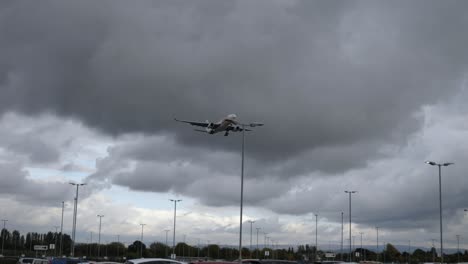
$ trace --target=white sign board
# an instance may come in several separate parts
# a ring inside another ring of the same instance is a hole
[[[34,245],[34,250],[41,251],[41,250],[44,251],[48,249],[47,245]]]
[[[50,250],[55,249],[55,244],[50,244],[49,247],[49,249],[52,249]]]
[[[265,251],[265,256],[269,256],[269,254],[270,256],[269,251]]]
[[[325,256],[327,258],[335,258],[336,256],[336,254],[334,253],[326,253]]]
[[[360,252],[355,252],[355,256],[358,257],[360,256]]]
[[[171,259],[176,259],[176,254],[171,254]]]

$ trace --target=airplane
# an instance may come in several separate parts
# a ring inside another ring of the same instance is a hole
[[[181,120],[174,118],[174,120],[180,122],[187,123],[194,126],[204,127],[206,129],[193,129],[196,131],[211,134],[219,133],[220,132],[224,132],[224,136],[228,136],[230,132],[240,132],[244,130],[247,131],[252,131],[249,129],[243,128],[243,125],[239,123],[237,119],[237,115],[233,114],[230,114],[225,117],[217,122],[213,123],[207,120],[204,122]],[[258,123],[254,125],[250,125],[251,127],[255,126],[259,126],[263,124]]]

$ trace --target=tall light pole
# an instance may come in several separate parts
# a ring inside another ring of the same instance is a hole
[[[75,244],[76,225],[77,217],[78,199],[78,191],[80,186],[83,186],[87,184],[85,183],[76,183],[70,182],[71,185],[76,186],[76,194],[75,198],[73,220],[72,235],[71,248],[71,252],[70,254],[73,258],[75,250],[75,248],[74,250]]]
[[[165,246],[166,244],[165,250],[165,254],[167,258],[168,255],[168,246],[169,248],[168,243],[168,233],[170,230],[168,229],[163,230],[165,231],[166,235],[166,241]]]
[[[347,190],[344,192],[349,194],[349,238],[350,242],[349,247],[349,261],[350,263],[352,259],[351,255],[352,253],[352,249],[351,232],[351,215],[352,211],[351,204],[351,199],[352,194],[356,193],[358,191]]]
[[[408,244],[408,264],[410,263],[411,259],[411,252],[410,254],[411,248],[411,242],[409,239]]]
[[[457,263],[461,262],[460,261],[460,250],[459,245],[460,239],[460,235],[456,235],[457,241]]]
[[[315,228],[316,226],[315,235],[315,260],[317,260],[318,246],[318,214],[315,214],[316,225]]]
[[[240,219],[239,240],[239,263],[241,264],[242,262],[242,234],[243,214],[243,195],[244,175],[244,164],[245,134],[246,126],[251,127],[263,126],[265,124],[261,123],[252,123],[248,124],[239,124],[241,125],[242,133],[242,144],[241,165],[241,185],[240,206]]]
[[[441,164],[433,162],[434,161],[426,161],[425,163],[430,165],[433,166],[438,166],[439,176],[439,205],[440,227],[440,243],[441,259],[441,263],[444,263],[443,242],[443,238],[442,219],[442,191],[441,184],[442,186],[441,179],[441,167],[444,166],[448,166],[453,164],[455,164],[450,162],[446,163],[441,163]]]
[[[61,218],[60,235],[60,243],[59,254],[60,258],[62,256],[63,242],[63,223],[64,213],[65,203],[66,202],[62,201],[62,211]]]
[[[255,221],[250,220],[248,221],[250,224],[250,257],[252,257],[252,231],[253,223],[255,223]]]
[[[259,256],[259,242],[258,240],[259,230],[262,229],[257,227],[256,229],[257,231],[256,237],[256,241],[257,247],[256,245],[257,251],[256,257],[258,260]]]
[[[98,218],[99,216],[99,226],[98,241],[98,260],[100,257],[100,245],[101,233],[101,229],[102,217],[104,217],[104,215],[97,215]]]
[[[379,244],[378,240],[379,236],[379,228],[381,227],[375,227],[376,229],[376,242],[377,240],[376,245],[376,260],[377,262],[379,258],[379,254],[378,252],[379,248]]]
[[[344,253],[343,250],[343,238],[344,222],[344,212],[341,212],[341,258],[342,262],[344,260],[343,253]]]
[[[141,226],[141,237],[140,252],[140,257],[143,258],[143,232],[144,226],[147,224],[140,224]]]
[[[175,241],[176,225],[176,214],[177,202],[181,202],[183,200],[177,199],[170,199],[171,202],[174,202],[174,212],[173,229],[173,249],[172,254],[175,255]]]
[[[365,260],[365,258],[363,258],[363,249],[362,238],[364,233],[363,232],[359,232],[360,234],[361,245],[360,250],[360,256],[361,254],[360,258]]]
[[[3,228],[1,233],[2,239],[2,256],[4,256],[4,242],[6,230],[5,227],[6,229],[6,222],[9,220],[4,219],[0,220],[3,221]]]

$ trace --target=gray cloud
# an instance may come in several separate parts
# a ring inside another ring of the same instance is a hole
[[[115,184],[146,192],[173,192],[191,197],[211,206],[228,206],[238,202],[240,136],[210,136],[193,132],[190,127],[172,121],[173,116],[188,119],[215,120],[229,113],[236,113],[245,121],[263,121],[267,125],[247,135],[246,184],[246,205],[266,208],[280,214],[300,215],[319,211],[338,223],[338,213],[347,207],[343,189],[356,188],[360,191],[355,200],[356,222],[362,225],[384,224],[390,228],[419,227],[432,230],[435,223],[429,219],[437,210],[433,197],[435,183],[426,176],[434,170],[420,163],[426,159],[453,160],[458,164],[449,170],[454,176],[446,179],[447,214],[450,222],[457,223],[457,211],[468,203],[464,197],[466,182],[463,176],[465,151],[466,127],[466,91],[459,91],[467,70],[468,23],[465,13],[467,2],[407,1],[378,2],[362,1],[266,1],[242,2],[198,1],[194,2],[170,1],[129,3],[122,1],[41,2],[33,3],[11,1],[0,6],[0,95],[0,113],[16,111],[35,116],[44,112],[75,120],[112,136],[119,142],[109,149],[108,155],[97,161],[97,172],[88,177],[100,189]],[[30,134],[16,134],[0,144],[7,151],[28,157],[28,162],[51,163],[59,161],[62,170],[77,169],[73,162],[61,160],[61,148],[76,147],[75,137],[61,138],[58,145]],[[9,174],[17,176],[7,186],[20,186],[18,198],[31,201],[32,183],[21,168],[2,167]],[[60,200],[59,196],[44,197],[44,201]]]
[[[214,138],[193,133],[190,129],[172,121],[173,116],[198,119],[216,119],[233,111],[246,121],[259,120],[269,124],[252,135],[249,146],[251,154],[258,160],[280,159],[313,149],[328,147],[347,147],[369,141],[387,141],[393,138],[400,142],[418,126],[412,125],[407,129],[412,113],[422,106],[454,92],[455,85],[466,69],[466,22],[462,11],[464,2],[454,2],[441,8],[439,3],[426,1],[381,3],[332,1],[325,3],[269,1],[253,3],[240,2],[224,4],[207,1],[192,3],[176,2],[128,4],[124,2],[97,2],[68,3],[50,2],[38,5],[13,2],[3,7],[0,35],[6,40],[2,49],[2,104],[4,109],[15,109],[30,113],[49,111],[82,119],[89,125],[112,134],[127,132],[174,133],[180,143],[215,148],[237,149],[234,139]],[[355,155],[356,162],[335,165],[339,167],[360,166],[374,151],[359,151],[363,156]]]

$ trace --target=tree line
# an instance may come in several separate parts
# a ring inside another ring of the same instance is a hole
[[[148,246],[137,239],[127,247],[123,243],[113,242],[104,244],[90,243],[75,243],[75,257],[85,257],[89,259],[101,259],[105,257],[111,260],[121,260],[125,258],[130,259],[142,257],[149,258],[153,257],[162,258],[170,257],[173,252],[180,258],[222,259],[227,260],[234,260],[239,258],[239,250],[235,247],[212,244],[205,246],[194,246],[181,242],[176,245],[174,249],[161,242],[153,242]],[[30,232],[22,236],[18,230],[10,232],[4,228],[0,234],[5,256],[35,256],[34,245],[55,245],[55,249],[51,249],[45,252],[40,252],[41,255],[60,256],[60,242],[61,234],[53,232],[41,233]],[[383,251],[378,253],[364,248],[355,248],[351,254],[351,260],[356,262],[366,260],[385,262],[406,263],[439,262],[440,260],[435,248],[425,251],[421,249],[417,249],[412,252],[401,252],[389,242]],[[269,258],[274,259],[311,261],[318,260],[326,260],[326,252],[317,249],[307,244],[289,248],[274,249],[267,247],[256,249],[242,248],[242,258]],[[452,254],[444,254],[444,261],[449,263],[468,262],[468,251]],[[71,237],[64,233],[63,238],[62,255],[69,255],[71,248]],[[349,252],[335,254],[335,257],[328,260],[349,260]]]

